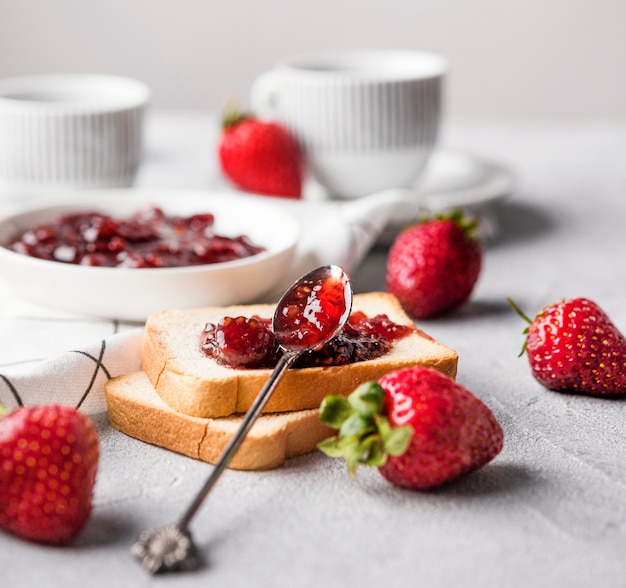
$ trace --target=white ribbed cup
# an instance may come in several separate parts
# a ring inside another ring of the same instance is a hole
[[[436,143],[442,114],[442,86],[447,67],[445,59],[439,55],[407,50],[346,50],[303,55],[287,59],[256,79],[251,90],[251,107],[261,116],[279,121],[291,130],[303,148],[311,171],[333,196],[344,198],[358,197],[388,188],[408,186],[417,179]]]
[[[98,188],[130,186],[134,180],[142,158],[144,113],[150,94],[149,89],[141,82],[121,77],[89,74],[57,74],[16,77],[0,80],[0,187],[5,188],[45,190],[63,188]]]

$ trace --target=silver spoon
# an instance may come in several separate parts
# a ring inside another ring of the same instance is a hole
[[[270,376],[245,416],[238,430],[223,452],[207,480],[178,522],[158,530],[149,530],[141,532],[132,547],[132,553],[147,571],[153,574],[171,571],[185,571],[197,568],[201,561],[189,528],[190,522],[217,481],[232,459],[285,373],[301,354],[326,342],[336,335],[345,324],[351,311],[352,291],[348,276],[342,268],[332,265],[317,268],[296,281],[278,302],[273,318],[272,327],[278,342],[283,352]]]

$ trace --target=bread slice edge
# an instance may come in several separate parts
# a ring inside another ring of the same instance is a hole
[[[178,412],[200,417],[221,417],[244,412],[251,406],[271,371],[266,369],[236,369],[220,366],[213,360],[204,356],[200,349],[200,338],[206,322],[216,322],[225,316],[250,316],[254,314],[270,318],[274,309],[274,305],[249,305],[229,307],[163,311],[148,318],[141,348],[141,358],[143,370],[163,401]],[[417,365],[434,368],[452,378],[457,377],[458,353],[421,331],[417,331],[396,342],[390,352],[378,358],[342,366],[320,367],[289,370],[273,394],[264,410],[268,412],[284,412],[317,408],[327,394],[347,395],[364,381],[376,380],[391,371]],[[353,310],[360,310],[370,317],[384,313],[397,324],[414,326],[395,296],[388,293],[372,292],[353,296]]]
[[[108,410],[108,421],[114,428],[131,437],[175,452],[196,459],[215,464],[241,423],[243,416],[234,416],[223,418],[201,418],[179,413],[163,402],[143,372],[135,372],[111,378],[105,385],[105,394]],[[318,443],[332,434],[332,430],[319,420],[319,410],[304,410],[286,413],[260,415],[235,455],[229,467],[238,470],[265,470],[275,468],[284,463],[286,459],[306,454],[316,449]]]

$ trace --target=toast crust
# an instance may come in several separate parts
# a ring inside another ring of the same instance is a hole
[[[143,372],[135,372],[110,379],[105,385],[105,393],[108,409],[108,418],[111,425],[123,433],[139,440],[171,450],[180,454],[214,464],[223,452],[227,444],[241,424],[242,416],[234,416],[218,419],[194,417],[176,412],[161,400]],[[260,415],[230,463],[228,468],[242,470],[264,470],[278,467],[288,458],[299,456],[315,450],[318,443],[331,434],[331,429],[319,420],[319,410],[305,410],[288,413]]]
[[[200,347],[201,336],[207,322],[217,322],[225,316],[257,316],[272,318],[274,305],[263,304],[160,311],[148,317],[141,348],[142,367],[148,379],[164,403],[180,413],[196,417],[213,418],[247,412],[272,371],[268,369],[235,369],[219,365],[215,360],[204,355]],[[363,381],[376,380],[390,371],[418,364],[436,369],[452,378],[456,378],[458,357],[455,351],[436,341],[420,330],[396,342],[388,353],[378,358],[342,366],[317,367],[288,370],[265,407],[264,412],[284,412],[318,408],[324,397],[329,394],[349,395]],[[359,310],[372,317],[379,314],[386,314],[394,323],[414,326],[413,322],[405,313],[395,296],[380,291],[353,296],[353,310]]]

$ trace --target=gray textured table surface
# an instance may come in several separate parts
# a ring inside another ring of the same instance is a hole
[[[151,579],[128,554],[131,543],[141,529],[175,521],[211,467],[128,438],[109,428],[103,415],[98,418],[102,452],[93,516],[75,547],[59,550],[28,544],[0,533],[0,559],[2,586],[181,586],[338,587],[388,585],[491,587],[617,587],[626,585],[626,483],[625,402],[549,393],[532,379],[526,360],[518,358],[524,325],[504,301],[510,295],[531,314],[561,297],[586,296],[598,302],[620,327],[626,330],[626,264],[621,256],[626,247],[626,124],[548,125],[456,122],[448,126],[443,143],[512,165],[521,179],[519,192],[490,209],[499,231],[487,246],[484,268],[472,301],[452,316],[419,324],[425,330],[460,353],[458,380],[491,406],[507,434],[504,450],[488,467],[454,484],[433,492],[415,493],[393,488],[375,471],[363,471],[350,480],[342,464],[316,453],[292,460],[277,470],[260,473],[227,472],[191,526],[208,562],[200,572]],[[213,171],[206,162],[202,134],[196,116],[171,113],[149,128],[155,151],[140,178],[140,185],[175,184],[165,152],[175,153],[188,168],[178,176],[180,187],[200,188]],[[356,291],[384,289],[385,250],[374,250],[353,277]]]

